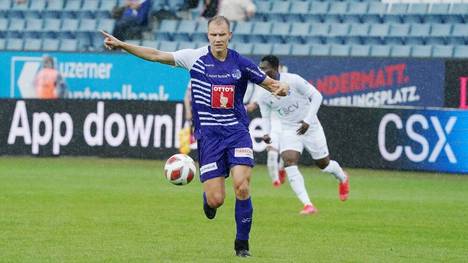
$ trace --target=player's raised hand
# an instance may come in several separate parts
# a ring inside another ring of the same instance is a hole
[[[273,95],[278,96],[287,96],[289,93],[289,85],[287,83],[281,82],[276,82],[278,83],[274,83],[273,85],[275,88],[274,92],[273,90]]]
[[[119,48],[122,46],[123,41],[118,40],[117,38],[108,33],[104,31],[101,31],[104,37],[104,45],[107,49],[111,50]]]
[[[305,123],[307,122],[301,121],[300,122],[301,125],[297,131],[297,135],[302,135],[306,133],[309,127],[309,124]]]

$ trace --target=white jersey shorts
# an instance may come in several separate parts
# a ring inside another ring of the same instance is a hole
[[[324,133],[323,128],[318,120],[310,125],[308,130],[305,134],[301,135],[297,135],[297,128],[287,127],[283,127],[280,137],[280,151],[281,153],[285,151],[290,150],[296,151],[302,153],[304,146],[314,160],[321,159],[329,155],[329,151],[327,145],[326,138]]]

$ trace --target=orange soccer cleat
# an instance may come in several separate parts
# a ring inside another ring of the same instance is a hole
[[[279,179],[282,185],[284,183],[286,178],[287,174],[284,168],[280,168],[279,171]]]
[[[300,212],[301,215],[308,215],[313,214],[319,211],[311,204],[306,204],[308,205],[305,205],[303,209]]]
[[[339,197],[341,201],[346,201],[348,198],[350,186],[349,183],[349,177],[348,174],[345,181],[340,183],[339,186]]]
[[[280,180],[275,180],[273,183],[273,187],[278,188],[282,185],[281,184]]]

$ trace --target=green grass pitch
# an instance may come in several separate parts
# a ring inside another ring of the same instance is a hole
[[[85,158],[28,158],[0,157],[0,262],[241,262],[234,256],[233,239],[235,235],[234,210],[234,198],[231,179],[227,180],[227,198],[214,221],[207,220],[202,212],[201,185],[197,180],[186,186],[173,186],[162,177],[162,161]],[[351,176],[351,193],[348,202],[338,201],[336,180],[314,168],[302,168],[308,190],[319,211],[317,215],[304,217],[298,214],[301,205],[287,183],[277,190],[272,187],[264,165],[255,167],[251,190],[254,207],[254,222],[251,234],[251,250],[253,257],[248,262],[468,262],[468,177],[441,174],[353,169],[348,170]]]

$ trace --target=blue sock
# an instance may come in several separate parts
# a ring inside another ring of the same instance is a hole
[[[252,221],[253,209],[252,204],[250,196],[247,200],[242,200],[236,199],[235,210],[235,217],[237,229],[236,238],[238,240],[249,240],[249,234],[251,229]]]

